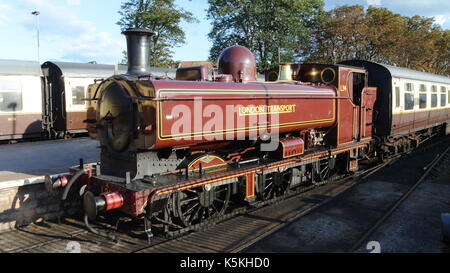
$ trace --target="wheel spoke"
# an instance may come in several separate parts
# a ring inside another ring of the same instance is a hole
[[[265,188],[264,191],[266,191],[272,184],[273,186],[273,182],[269,183]]]
[[[211,218],[224,212],[230,197],[230,185],[226,185],[210,189],[214,192],[204,192],[202,188],[195,190],[190,190],[178,193],[174,210],[179,211],[176,215],[177,220],[187,227],[188,226],[197,224],[203,221],[207,221]]]
[[[196,203],[192,205],[190,209],[189,209],[184,213],[182,214],[185,215],[186,215],[190,212],[196,207],[199,206],[199,203]]]
[[[219,212],[219,211],[214,204],[214,202],[211,207],[212,207],[212,209],[216,211],[218,214]]]
[[[227,191],[227,188],[225,188],[215,191],[216,194],[221,193]]]
[[[268,192],[267,196],[270,197],[268,196],[273,196],[271,194],[273,191],[274,187],[271,187],[269,191]]]
[[[186,193],[191,193],[196,195],[199,193],[197,191],[189,189],[185,190]]]
[[[180,201],[182,202],[179,203],[183,204],[186,204],[190,202],[195,201],[199,199],[198,195],[197,197],[194,197],[190,199],[185,199]]]
[[[192,223],[192,222],[195,218],[196,214],[197,215],[201,208],[201,206],[197,206],[199,207],[195,210],[194,214],[193,212],[189,218],[188,222],[189,224]]]

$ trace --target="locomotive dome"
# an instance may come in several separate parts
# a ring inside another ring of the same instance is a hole
[[[239,45],[235,45],[228,48],[224,50],[221,54],[218,59],[218,69],[220,74],[227,74],[232,75],[234,81],[237,82],[256,81],[257,75],[256,64],[256,60],[254,54],[247,48]]]

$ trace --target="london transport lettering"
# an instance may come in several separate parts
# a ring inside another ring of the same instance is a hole
[[[256,115],[267,114],[278,114],[291,113],[295,113],[296,111],[296,104],[293,104],[289,105],[266,105],[252,106],[240,107],[239,110],[239,115],[242,116]]]

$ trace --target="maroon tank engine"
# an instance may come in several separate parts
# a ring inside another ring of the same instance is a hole
[[[129,64],[128,72],[123,75],[113,76],[96,85],[96,91],[91,99],[97,103],[95,123],[90,126],[90,133],[100,141],[101,161],[97,164],[72,168],[70,178],[48,184],[48,188],[65,187],[65,194],[74,184],[83,194],[86,226],[92,231],[88,221],[105,212],[117,210],[131,217],[142,217],[145,222],[145,231],[151,238],[151,222],[161,223],[168,230],[189,228],[224,215],[233,199],[253,203],[279,197],[308,180],[326,180],[329,173],[357,168],[357,162],[371,151],[372,111],[376,96],[376,88],[367,87],[367,82],[358,89],[351,84],[352,75],[366,73],[362,68],[332,65],[297,65],[293,71],[298,75],[310,74],[319,75],[330,72],[326,82],[303,82],[297,77],[286,77],[287,80],[272,82],[257,82],[256,58],[246,47],[233,46],[224,50],[218,59],[218,73],[212,73],[205,67],[180,68],[175,80],[153,77],[148,70],[148,44],[152,33],[142,29],[126,30]],[[359,93],[359,103],[353,102],[352,92]],[[264,149],[268,144],[275,144],[271,149]],[[340,157],[341,164],[335,164]]]

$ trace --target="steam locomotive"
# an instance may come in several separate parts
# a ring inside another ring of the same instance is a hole
[[[404,127],[398,118],[393,117],[392,109],[396,109],[396,89],[387,83],[396,75],[384,71],[382,66],[367,62],[352,62],[334,65],[316,64],[282,64],[280,70],[268,71],[268,79],[277,73],[275,81],[256,82],[256,63],[254,55],[245,47],[233,46],[224,50],[218,60],[218,74],[214,73],[210,81],[208,68],[201,66],[178,69],[175,81],[153,77],[148,70],[148,53],[150,32],[144,29],[131,29],[124,32],[127,38],[128,56],[128,70],[126,74],[113,76],[96,85],[96,90],[91,100],[96,106],[96,117],[88,120],[91,135],[100,141],[101,159],[100,163],[71,168],[71,176],[54,181],[47,179],[46,186],[50,190],[64,186],[63,201],[72,187],[81,188],[86,224],[92,231],[97,232],[89,226],[89,220],[95,220],[100,212],[116,210],[131,217],[143,217],[147,236],[152,237],[152,223],[162,223],[166,230],[187,228],[216,219],[225,213],[230,203],[251,204],[284,196],[293,188],[306,184],[326,181],[335,174],[356,171],[361,158],[383,156],[410,149],[434,133],[445,128],[449,134],[450,108],[446,101],[445,107],[437,107],[432,120]],[[433,76],[437,85],[449,88],[450,82],[446,77]]]

